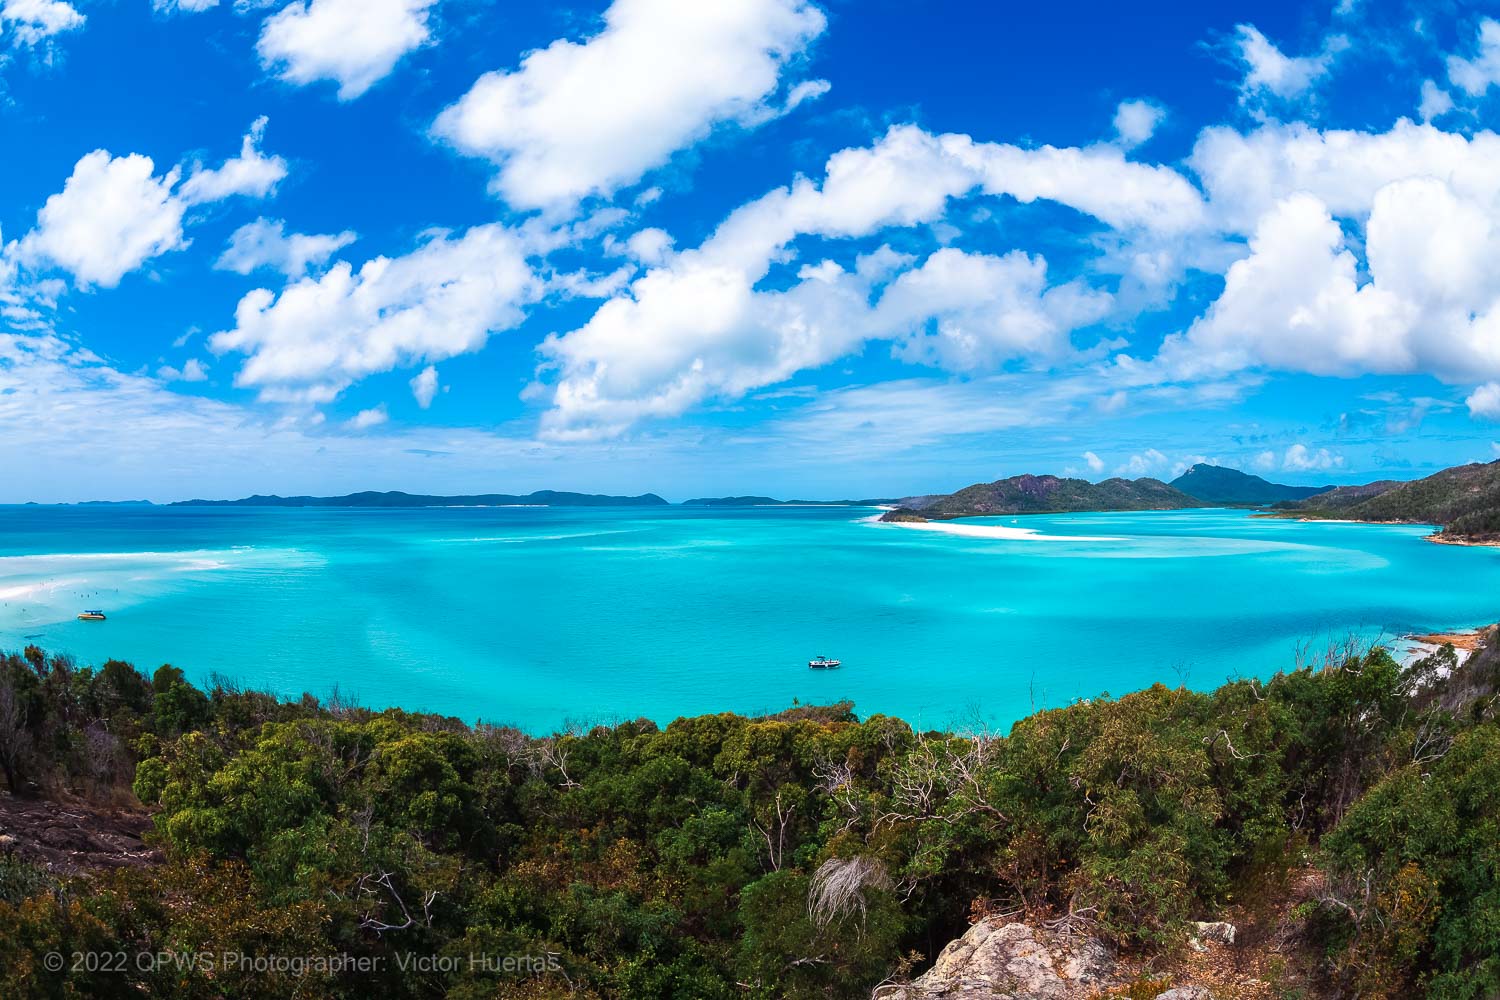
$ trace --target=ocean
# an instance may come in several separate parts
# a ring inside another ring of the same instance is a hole
[[[1208,689],[1232,677],[1267,676],[1355,635],[1367,640],[1488,623],[1500,616],[1500,549],[1439,546],[1421,540],[1430,528],[1268,520],[1232,510],[978,518],[927,531],[877,524],[865,508],[452,508],[419,510],[0,506],[0,649],[36,644],[96,665],[113,656],[149,672],[169,661],[201,684],[213,675],[287,695],[339,693],[371,708],[395,705],[546,732],[567,725],[727,711],[759,712],[850,698],[861,717],[883,712],[931,729],[981,721],[1000,728],[1034,710],[1162,683]],[[844,661],[837,671],[810,671],[806,661],[820,653]],[[78,611],[98,607],[107,622],[79,622]]]

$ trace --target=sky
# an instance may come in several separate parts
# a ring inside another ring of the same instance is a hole
[[[1169,479],[1202,460],[1301,485],[1417,477],[1450,465],[1500,458],[1500,8],[1497,4],[1371,0],[1005,4],[951,0],[621,0],[596,4],[407,0],[0,0],[0,503],[397,490],[433,493],[580,491],[833,498],[939,492],[1022,472]]]

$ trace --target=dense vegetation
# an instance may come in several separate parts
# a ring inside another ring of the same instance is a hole
[[[1232,469],[1198,462],[1170,483],[1171,487],[1206,503],[1225,505],[1259,505],[1304,499],[1327,491],[1329,487],[1301,487],[1269,482],[1261,477]]]
[[[1500,539],[1500,460],[1486,464],[1476,463],[1450,468],[1420,480],[1397,484],[1375,483],[1367,487],[1351,489],[1341,496],[1335,491],[1310,498],[1289,508],[1305,516],[1328,516],[1367,521],[1424,523],[1442,525],[1439,537],[1462,541],[1488,541]],[[1372,495],[1360,498],[1355,490],[1373,491]]]
[[[854,718],[849,706],[797,708],[767,719],[724,715],[602,726],[533,739],[513,729],[311,699],[287,702],[220,682],[204,693],[169,666],[147,678],[118,660],[91,670],[33,648],[0,659],[0,758],[7,787],[22,795],[121,797],[128,786],[151,809],[164,860],[154,866],[60,878],[0,849],[0,997],[855,997],[926,962],[978,912],[1015,911],[1030,919],[1070,917],[1135,952],[1170,954],[1197,920],[1313,861],[1325,875],[1304,906],[1305,947],[1318,950],[1330,989],[1376,996],[1491,997],[1500,985],[1500,731],[1494,695],[1500,659],[1490,650],[1444,679],[1451,651],[1405,672],[1383,651],[1336,650],[1324,664],[1202,693],[1162,687],[1036,713],[1008,733],[919,733],[893,717]],[[202,953],[364,958],[367,969],[265,967],[228,970],[136,962],[135,955]],[[122,952],[133,957],[122,968],[46,967],[47,953]],[[472,963],[469,956],[509,957],[519,968]]]
[[[1146,478],[1135,480],[1112,478],[1096,484],[1080,479],[1024,475],[987,483],[975,484],[951,494],[911,497],[902,500],[900,510],[913,512],[927,519],[944,519],[971,516],[1092,511],[1118,511],[1180,509],[1203,506],[1202,502],[1179,491],[1156,479]]]

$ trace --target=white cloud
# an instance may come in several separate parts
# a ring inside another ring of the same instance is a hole
[[[781,112],[788,113],[807,101],[815,100],[825,95],[832,89],[829,81],[822,79],[813,79],[800,82],[791,88]]]
[[[295,0],[264,21],[256,48],[263,65],[284,80],[302,86],[322,80],[337,81],[339,100],[353,100],[391,72],[402,56],[426,43],[430,39],[429,12],[437,0]]]
[[[1081,456],[1086,462],[1090,471],[1096,474],[1100,472],[1104,469],[1105,465],[1104,461],[1095,453],[1091,451],[1087,451]]]
[[[1472,417],[1500,420],[1500,382],[1490,382],[1476,389],[1465,401]]]
[[[1335,35],[1326,40],[1321,51],[1314,56],[1288,57],[1252,25],[1243,24],[1236,27],[1237,53],[1247,72],[1241,87],[1242,98],[1248,101],[1268,94],[1284,100],[1295,99],[1305,94],[1330,71],[1335,56],[1348,47],[1348,39],[1341,35]]]
[[[603,30],[582,43],[561,39],[526,56],[515,72],[495,71],[480,77],[465,96],[438,116],[433,131],[463,153],[488,158],[498,166],[493,189],[519,208],[564,208],[589,195],[607,195],[634,182],[684,148],[705,137],[717,122],[752,124],[768,116],[766,101],[777,90],[782,71],[826,26],[824,14],[805,0],[731,0],[699,4],[686,0],[616,0],[605,13]],[[822,92],[815,83],[792,89],[799,102]]]
[[[1275,469],[1277,464],[1277,456],[1274,451],[1267,450],[1259,453],[1255,458],[1253,463],[1256,468],[1261,471],[1270,471]]]
[[[1262,127],[1244,136],[1223,127],[1204,130],[1191,159],[1210,196],[1208,213],[1226,232],[1250,231],[1249,255],[1228,268],[1223,293],[1183,337],[1169,337],[1158,360],[1178,378],[1257,365],[1327,375],[1426,373],[1462,385],[1500,378],[1500,137],[1484,130],[1469,137],[1402,120],[1385,133],[1319,132],[1303,125]]]
[[[491,333],[519,322],[522,306],[536,296],[539,285],[527,261],[528,250],[519,235],[496,224],[472,227],[459,237],[437,234],[411,253],[397,258],[375,257],[356,270],[341,260],[320,277],[303,279],[287,286],[279,296],[264,288],[250,292],[237,304],[235,328],[214,334],[209,344],[216,353],[238,352],[248,356],[235,379],[236,385],[260,388],[263,398],[325,403],[354,380],[403,365],[433,362],[481,348]]]
[[[661,488],[667,466],[697,467],[698,459],[616,441],[592,451],[581,445],[566,450],[530,438],[459,427],[387,429],[379,435],[348,432],[342,424],[314,426],[311,421],[267,417],[253,408],[173,391],[156,378],[123,373],[101,362],[97,357],[54,336],[20,336],[0,333],[0,467],[26,470],[0,485],[7,502],[48,502],[111,498],[181,499],[189,496],[234,497],[259,492],[336,493],[370,488],[371,469],[380,469],[381,480],[412,491],[431,489],[436,477],[455,493],[495,490],[497,470],[504,470],[504,488],[520,492],[554,485],[562,457],[597,471],[596,487],[621,494]]]
[[[1447,62],[1449,81],[1473,98],[1483,94],[1493,85],[1500,83],[1500,21],[1486,17],[1481,23],[1478,38],[1478,51],[1472,59],[1450,56]]]
[[[1322,203],[1308,195],[1294,195],[1267,214],[1250,240],[1250,256],[1230,266],[1221,295],[1183,337],[1168,338],[1161,356],[1182,362],[1182,375],[1196,376],[1195,365],[1211,371],[1229,371],[1258,364],[1324,374],[1351,374],[1363,369],[1396,371],[1408,369],[1413,362],[1400,334],[1411,321],[1400,299],[1373,286],[1359,287],[1356,282],[1356,260],[1342,245],[1343,234]]]
[[[439,381],[437,372],[434,366],[429,365],[416,376],[411,379],[409,384],[414,397],[420,408],[425,409],[429,408],[439,389]]]
[[[1152,476],[1171,467],[1171,460],[1164,454],[1155,448],[1133,455],[1122,465],[1115,470],[1115,475],[1132,478]]]
[[[1335,216],[1364,220],[1372,209],[1377,191],[1394,181],[1425,177],[1442,178],[1455,192],[1488,207],[1500,194],[1500,137],[1485,130],[1470,137],[1402,119],[1386,132],[1320,131],[1304,124],[1268,125],[1245,134],[1226,127],[1210,127],[1201,132],[1189,161],[1211,199],[1209,211],[1217,224],[1232,232],[1250,232],[1266,212],[1287,196],[1301,192],[1318,197]]]
[[[198,13],[217,7],[221,0],[152,0],[152,8],[159,13],[175,13],[179,12],[192,13]]]
[[[829,260],[801,267],[796,284],[777,290],[756,289],[774,263],[790,261],[789,244],[804,234],[838,240],[939,219],[950,198],[975,191],[1027,201],[1053,199],[1125,229],[1180,233],[1201,225],[1204,207],[1192,186],[1170,169],[1127,162],[1117,147],[1021,149],[903,126],[891,129],[874,147],[844,150],[829,159],[821,187],[803,178],[739,208],[700,247],[676,253],[604,305],[585,326],[543,342],[542,381],[530,392],[551,395],[552,409],[543,418],[544,431],[555,436],[607,437],[646,417],[671,416],[710,397],[731,398],[841,357],[871,339],[898,340],[904,358],[967,370],[1019,356],[1042,362],[1067,354],[1069,332],[1103,317],[1109,298],[1079,281],[1048,289],[1044,259],[1022,253],[998,257],[943,249],[921,264],[885,249],[857,260],[853,271]],[[869,302],[877,284],[891,282],[877,306]]]
[[[1325,448],[1321,448],[1314,452],[1299,442],[1289,447],[1282,457],[1281,468],[1285,471],[1323,471],[1344,466],[1344,459],[1342,455],[1331,453]]]
[[[1421,89],[1421,97],[1418,114],[1423,123],[1427,123],[1453,110],[1454,104],[1452,96],[1433,81],[1429,79],[1423,82]]]
[[[78,161],[60,193],[50,196],[38,214],[36,227],[19,242],[19,257],[30,264],[50,263],[71,272],[80,287],[117,285],[124,275],[151,258],[187,246],[181,227],[186,204],[172,193],[181,173],[175,168],[158,178],[151,158],[136,153],[116,158],[103,149],[91,152]]]
[[[16,44],[27,46],[35,46],[59,34],[79,28],[86,22],[85,16],[69,3],[58,0],[5,0],[0,9],[0,28],[8,28],[14,35]]]
[[[351,231],[334,234],[285,234],[283,221],[260,218],[237,229],[232,235],[226,248],[214,265],[218,269],[231,271],[244,275],[260,267],[275,268],[291,278],[301,277],[310,267],[323,265],[334,253],[356,240],[356,234]]]
[[[654,265],[662,263],[671,252],[673,245],[672,237],[659,228],[646,228],[635,233],[625,242],[625,247],[630,257],[642,263]]]
[[[266,156],[258,148],[268,121],[263,115],[256,120],[243,138],[240,155],[225,161],[220,167],[211,169],[197,165],[181,187],[180,196],[189,204],[213,202],[237,195],[261,198],[270,195],[287,173],[287,162],[280,156]]]
[[[207,380],[208,374],[206,366],[197,358],[189,358],[180,369],[164,365],[157,369],[157,377],[165,381],[201,382]]]
[[[375,407],[359,411],[354,417],[347,421],[347,426],[354,430],[363,430],[383,424],[388,421],[388,414],[385,406],[382,404]]]
[[[985,371],[1015,357],[1058,361],[1070,351],[1069,332],[1099,320],[1110,309],[1110,296],[1076,281],[1048,288],[1046,260],[1017,251],[999,257],[944,248],[931,255],[920,267],[901,273],[884,293],[873,316],[872,335],[894,334],[903,336],[896,355],[908,361],[933,364],[951,371]]]
[[[79,287],[112,287],[147,260],[188,245],[183,232],[183,217],[189,206],[238,194],[260,196],[269,193],[287,170],[281,157],[265,157],[254,147],[265,120],[260,119],[245,138],[240,156],[215,169],[198,168],[179,189],[182,168],[175,167],[158,177],[152,158],[137,153],[115,157],[103,148],[81,157],[60,193],[50,196],[38,213],[36,227],[6,251],[30,267],[56,266],[71,273]]]
[[[1141,145],[1150,139],[1166,116],[1165,110],[1157,104],[1143,100],[1125,100],[1118,105],[1113,123],[1118,140],[1122,146],[1128,149]]]

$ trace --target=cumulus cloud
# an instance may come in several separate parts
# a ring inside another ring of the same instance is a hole
[[[1241,86],[1242,99],[1248,101],[1268,95],[1285,100],[1295,99],[1304,95],[1330,71],[1334,58],[1348,46],[1348,39],[1341,35],[1331,36],[1317,55],[1294,57],[1287,56],[1260,31],[1251,24],[1237,25],[1235,43],[1238,57],[1245,67],[1246,74]]]
[[[0,29],[8,29],[13,36],[15,44],[30,47],[39,45],[59,34],[80,28],[87,19],[75,7],[63,0],[5,0],[0,7]]]
[[[176,167],[158,178],[152,158],[137,154],[115,157],[101,148],[81,157],[60,193],[50,196],[38,213],[37,226],[19,242],[18,257],[32,265],[51,264],[70,272],[80,287],[115,287],[126,274],[147,260],[187,245],[181,226],[186,203],[172,192],[181,174]]]
[[[1454,109],[1454,102],[1450,93],[1437,85],[1433,80],[1429,79],[1423,82],[1420,93],[1419,117],[1426,124]]]
[[[360,411],[345,423],[349,428],[355,430],[363,430],[383,424],[388,421],[388,414],[385,406],[382,404],[375,407],[366,409]]]
[[[1153,448],[1132,456],[1115,470],[1115,476],[1134,478],[1153,476],[1170,468],[1171,460],[1159,450]]]
[[[216,268],[246,275],[259,268],[266,267],[279,270],[290,278],[301,277],[311,267],[321,266],[337,251],[355,241],[357,235],[351,231],[334,234],[286,234],[284,221],[261,218],[238,228],[232,235],[226,248],[214,264]]]
[[[1386,132],[1317,131],[1304,126],[1269,125],[1244,135],[1222,127],[1204,130],[1190,160],[1209,195],[1208,214],[1225,232],[1249,231],[1248,255],[1228,267],[1222,294],[1183,335],[1168,338],[1157,361],[1178,377],[1258,366],[1331,375],[1426,373],[1462,385],[1500,378],[1500,138],[1488,131],[1466,136],[1403,120]]]
[[[464,154],[487,158],[497,165],[493,189],[520,209],[566,207],[589,195],[607,195],[634,182],[684,148],[704,138],[716,123],[731,122],[752,125],[768,117],[766,101],[776,92],[784,68],[822,32],[827,21],[820,10],[805,0],[740,0],[697,4],[680,0],[615,0],[605,13],[602,31],[581,43],[562,38],[524,58],[518,70],[486,73],[461,99],[437,117],[433,132]],[[794,87],[788,107],[821,93],[827,85],[819,80]]]
[[[183,170],[177,166],[158,176],[152,158],[136,153],[117,157],[100,148],[80,158],[61,192],[50,196],[37,214],[37,225],[9,251],[30,267],[56,266],[71,273],[79,287],[113,287],[145,261],[188,245],[183,230],[183,216],[190,206],[235,195],[261,196],[269,193],[286,173],[286,163],[278,157],[265,157],[255,146],[265,121],[260,119],[245,138],[241,155],[212,170],[197,166],[185,184],[178,185]]]
[[[353,100],[390,73],[402,57],[430,40],[429,13],[437,0],[294,0],[264,21],[256,47],[262,64],[286,81],[301,86],[327,79],[338,83],[339,100]]]
[[[875,146],[841,151],[829,159],[821,186],[803,178],[738,208],[697,248],[676,253],[603,305],[583,327],[544,341],[542,379],[531,392],[551,395],[552,409],[542,418],[545,432],[557,436],[610,436],[643,418],[674,415],[707,398],[737,396],[842,356],[872,339],[891,340],[903,359],[967,372],[1020,356],[1042,363],[1066,355],[1072,330],[1101,319],[1111,306],[1108,295],[1077,280],[1049,288],[1044,258],[1019,252],[998,256],[943,249],[920,262],[885,249],[856,260],[853,270],[829,260],[802,266],[788,288],[759,289],[772,266],[790,259],[789,246],[802,235],[841,240],[937,220],[951,198],[975,192],[1025,201],[1053,200],[1126,230],[1178,234],[1203,226],[1205,209],[1194,187],[1171,169],[1128,162],[1116,146],[1026,149],[904,127],[892,128]]]
[[[1480,24],[1477,53],[1470,59],[1451,55],[1446,63],[1450,82],[1473,98],[1483,94],[1492,86],[1500,82],[1500,21],[1486,17]]]
[[[190,358],[180,368],[164,365],[158,368],[157,373],[158,378],[167,381],[200,382],[209,378],[206,366],[198,358]]]
[[[233,196],[267,197],[287,174],[287,163],[281,156],[265,156],[258,147],[269,119],[263,116],[256,120],[243,138],[240,154],[212,170],[197,164],[180,189],[180,197],[190,204],[213,202]]]
[[[439,380],[435,366],[429,365],[416,376],[411,379],[409,384],[414,397],[420,408],[425,409],[429,408],[439,389]]]
[[[1282,456],[1281,467],[1283,471],[1323,471],[1342,467],[1344,463],[1344,456],[1332,453],[1327,448],[1319,448],[1315,453],[1304,444],[1298,443],[1289,447]]]
[[[257,289],[243,296],[235,310],[235,327],[212,335],[209,346],[218,354],[233,352],[247,355],[234,383],[260,389],[263,398],[315,403],[329,401],[355,380],[400,366],[437,361],[481,348],[491,332],[509,327],[521,319],[523,306],[537,295],[539,284],[527,260],[528,248],[517,234],[497,224],[476,226],[457,236],[438,234],[410,253],[397,258],[375,257],[356,269],[342,260],[318,278],[308,277],[287,286],[279,295],[267,289]]]
[[[1095,474],[1099,473],[1104,469],[1105,465],[1104,461],[1095,453],[1091,451],[1087,451],[1081,456],[1085,461],[1090,471]]]
[[[1471,415],[1477,418],[1500,420],[1500,382],[1490,382],[1480,387],[1467,397],[1466,403]]]
[[[1158,105],[1144,100],[1125,100],[1118,105],[1113,123],[1118,141],[1126,148],[1133,148],[1146,142],[1151,138],[1166,116],[1165,110]]]
[[[872,334],[902,334],[896,355],[907,361],[930,364],[952,371],[984,371],[1016,357],[1058,361],[1070,351],[1069,333],[1101,319],[1110,309],[1111,296],[1077,281],[1049,287],[1046,260],[1016,250],[1003,256],[974,254],[947,247],[932,254],[921,266],[900,274],[885,291],[873,316]]]

